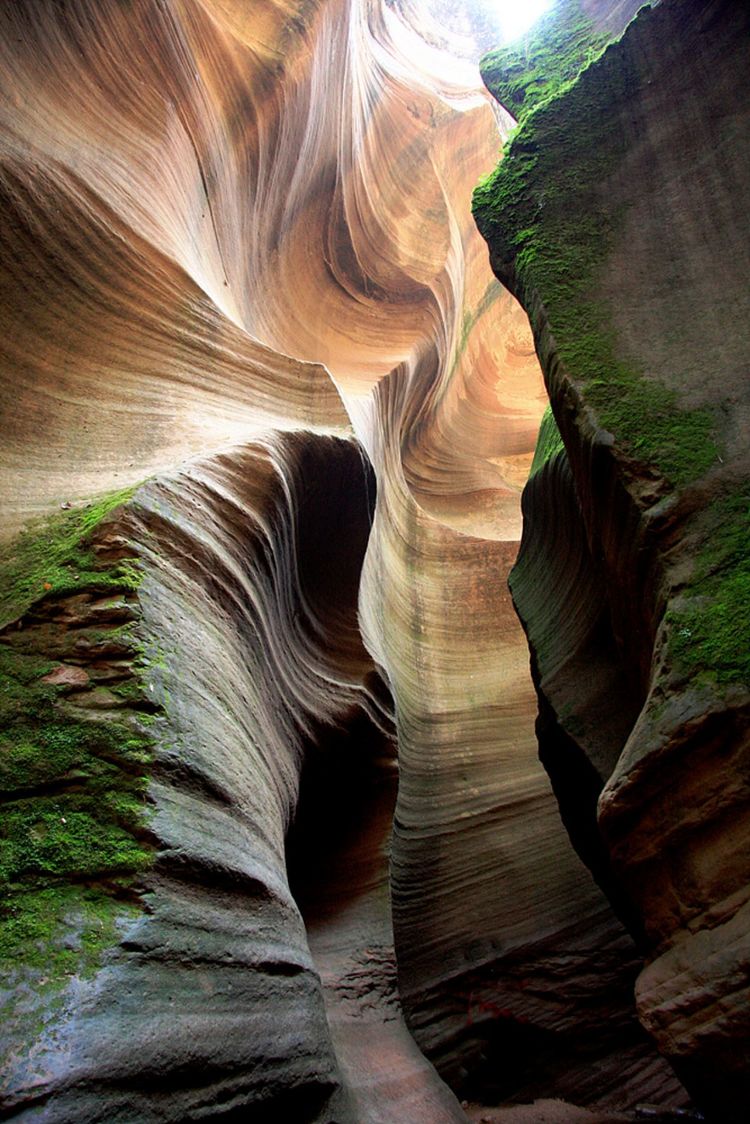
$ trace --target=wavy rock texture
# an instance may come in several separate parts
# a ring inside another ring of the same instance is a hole
[[[527,651],[504,585],[520,531],[519,499],[545,398],[528,324],[517,303],[492,279],[467,206],[472,185],[497,159],[497,121],[474,68],[445,53],[446,38],[416,6],[349,3],[246,4],[243,0],[27,0],[0,8],[2,251],[2,512],[7,535],[34,514],[152,476],[117,517],[142,569],[137,608],[149,660],[141,669],[157,710],[147,818],[154,863],[141,881],[140,912],[91,978],[65,978],[35,1037],[6,1058],[3,1112],[28,1121],[300,1120],[459,1121],[461,1106],[413,1041],[459,1086],[503,1096],[531,1089],[617,1104],[675,1096],[675,1085],[635,1024],[629,991],[638,962],[631,942],[569,845],[536,753]],[[41,577],[29,594],[33,607],[53,598]],[[27,607],[2,622],[23,633]],[[67,676],[80,677],[81,660],[69,658]]]
[[[525,493],[525,532],[511,587],[531,642],[540,709],[542,752],[574,842],[649,957],[636,985],[639,1017],[712,1120],[744,1120],[748,1090],[748,952],[745,937],[749,874],[748,786],[749,707],[747,542],[749,479],[747,344],[749,237],[746,197],[750,170],[747,136],[749,15],[745,5],[665,3],[640,16],[616,45],[518,132],[504,175],[515,174],[520,210],[502,215],[503,170],[495,180],[501,194],[477,200],[477,215],[491,245],[493,265],[529,310],[564,451],[549,445]],[[547,190],[560,153],[568,163],[558,193]],[[562,276],[573,259],[584,283]]]

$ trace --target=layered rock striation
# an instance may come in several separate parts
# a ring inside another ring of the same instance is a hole
[[[631,990],[640,962],[635,946],[570,845],[537,755],[527,651],[504,581],[520,537],[519,499],[546,399],[526,314],[491,274],[468,207],[472,186],[498,157],[497,117],[473,67],[450,54],[451,15],[438,27],[416,3],[251,4],[235,0],[28,0],[0,10],[0,186],[4,202],[0,231],[3,586],[0,646],[12,737],[3,736],[3,945],[3,1114],[24,1121],[236,1120],[449,1121],[464,1118],[453,1089],[490,1098],[564,1093],[587,1103],[679,1102],[681,1093],[634,1018]],[[57,514],[11,538],[31,517]]]
[[[497,172],[476,192],[474,213],[490,245],[493,268],[528,309],[553,408],[524,499],[525,531],[511,587],[530,642],[540,706],[538,725],[542,753],[573,841],[647,955],[636,989],[639,1018],[712,1119],[738,1120],[744,1117],[750,1029],[747,1020],[748,952],[743,933],[748,891],[748,605],[748,384],[744,362],[749,238],[745,198],[750,168],[747,140],[748,12],[732,3],[664,3],[640,14],[623,36],[573,81],[565,74],[537,107],[534,75],[500,52],[487,76],[500,99],[520,106],[521,126]],[[587,5],[570,4],[558,12],[529,54],[544,50],[545,33],[571,41],[588,26]]]

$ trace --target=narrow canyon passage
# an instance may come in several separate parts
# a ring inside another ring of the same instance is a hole
[[[0,6],[0,339],[0,540],[0,762],[2,787],[0,939],[1,1117],[31,1124],[183,1124],[214,1119],[262,1124],[434,1124],[465,1119],[462,1098],[490,1108],[552,1095],[603,1111],[686,1104],[685,1094],[637,1020],[633,992],[643,958],[607,899],[569,840],[594,867],[595,785],[579,800],[578,774],[554,777],[567,826],[539,757],[538,736],[571,716],[542,712],[507,581],[522,537],[521,499],[548,399],[539,360],[555,342],[532,298],[497,281],[471,210],[472,191],[493,169],[513,121],[482,86],[476,59],[499,31],[491,13],[438,0],[128,0],[23,0]],[[513,584],[526,621],[549,618],[549,660],[533,663],[537,681],[566,685],[598,730],[603,775],[614,768],[643,701],[651,653],[640,653],[638,692],[622,688],[617,615],[592,576],[590,527],[571,519],[553,484],[563,470],[554,458],[527,492],[546,545],[529,538]],[[634,4],[584,0],[585,15],[613,35]],[[579,689],[567,658],[574,639],[605,638],[585,651],[596,670]]]
[[[347,1094],[346,1109],[356,1121],[385,1122],[396,1120],[448,1122],[464,1119],[460,1106],[420,1052],[404,1022],[399,995],[391,915],[389,868],[391,829],[398,782],[396,748],[392,740],[360,716],[346,730],[325,738],[303,769],[298,809],[286,850],[291,889],[301,910],[315,966],[321,976],[328,1023]]]

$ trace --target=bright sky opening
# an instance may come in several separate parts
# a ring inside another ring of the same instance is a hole
[[[554,0],[491,0],[498,14],[505,43],[518,39],[547,11],[553,6]]]

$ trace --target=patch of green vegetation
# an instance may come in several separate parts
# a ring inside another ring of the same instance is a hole
[[[529,479],[533,476],[550,460],[559,453],[564,451],[564,445],[556,422],[550,406],[548,405],[543,415],[541,422],[533,460],[529,474]]]
[[[101,949],[114,943],[116,932],[115,923],[118,918],[132,916],[138,911],[135,904],[124,899],[115,899],[100,888],[71,884],[63,884],[18,894],[9,907],[0,932],[0,967],[10,972],[31,968],[43,969],[50,983],[62,976],[75,973],[84,977],[90,976],[99,964]]]
[[[141,677],[132,677],[112,687],[113,693],[126,702],[132,705],[137,706],[148,700],[148,695]]]
[[[126,897],[115,897],[99,888],[77,884],[62,884],[17,894],[9,899],[0,928],[0,972],[5,986],[0,991],[0,1016],[9,1048],[24,1049],[37,1038],[60,1004],[66,983],[73,977],[89,979],[100,969],[106,950],[115,946],[122,930],[140,914],[140,907]],[[25,997],[22,1003],[17,1002],[20,993]]]
[[[710,511],[706,542],[697,560],[697,571],[688,591],[689,599],[684,609],[671,611],[667,618],[670,634],[670,653],[680,668],[693,673],[709,668],[720,685],[740,682],[750,687],[750,537],[750,485],[746,485],[741,491],[716,503]]]
[[[151,854],[130,834],[139,824],[143,809],[133,793],[126,794],[101,788],[98,797],[93,795],[92,787],[87,794],[66,793],[50,798],[33,797],[5,807],[0,837],[0,878],[12,885],[28,877],[62,876],[79,879],[93,879],[135,872],[148,866]]]
[[[58,689],[38,681],[48,666],[40,657],[18,654],[0,645],[0,783],[4,810],[0,823],[0,880],[17,891],[23,882],[45,884],[51,879],[103,879],[140,872],[150,863],[150,850],[137,838],[142,832],[145,808],[146,773],[152,757],[150,737],[125,719],[119,722],[74,718],[61,702]]]
[[[39,656],[18,653],[0,643],[0,792],[7,798],[11,793],[54,783],[77,769],[82,777],[88,776],[94,766],[101,771],[101,762],[108,762],[119,767],[126,777],[143,770],[151,760],[151,739],[125,722],[80,720],[72,717],[59,703],[59,689],[40,680],[54,665]]]
[[[37,996],[63,984],[70,974],[88,974],[100,963],[102,951],[115,942],[119,920],[133,912],[137,878],[152,862],[146,827],[146,791],[153,754],[153,716],[124,712],[117,720],[68,705],[63,687],[41,681],[58,664],[44,653],[54,629],[64,634],[66,626],[44,622],[0,638],[0,967],[2,975],[25,980]],[[4,611],[13,619],[40,600],[77,593],[135,589],[141,575],[132,562],[103,563],[91,550],[91,533],[98,522],[130,494],[121,492],[92,508],[67,513],[23,534],[10,548],[10,558],[0,566],[0,583],[14,592],[3,599]],[[145,696],[134,642],[131,677],[122,685],[123,701],[136,706]],[[102,629],[102,640],[110,639],[123,629]]]
[[[513,287],[527,309],[540,299],[562,362],[604,427],[614,435],[618,447],[635,459],[651,464],[676,488],[701,476],[717,458],[714,415],[709,410],[680,408],[676,393],[636,369],[618,354],[609,309],[594,297],[598,275],[621,228],[623,216],[612,208],[603,186],[624,157],[627,143],[621,124],[629,102],[641,79],[628,51],[612,48],[571,80],[550,81],[556,92],[533,98],[534,107],[525,112],[500,164],[475,190],[473,208],[477,226],[490,245],[495,266],[513,279]],[[567,5],[572,12],[581,11],[577,2]],[[649,18],[648,9],[637,18]]]
[[[10,554],[0,566],[0,628],[22,615],[33,603],[46,597],[70,595],[85,590],[100,591],[136,589],[140,573],[132,560],[124,560],[112,565],[102,566],[91,549],[90,536],[98,524],[110,513],[129,499],[135,488],[130,488],[106,496],[84,508],[66,511],[32,525],[9,545]]]
[[[489,52],[481,59],[480,70],[484,83],[496,99],[519,120],[539,105],[557,95],[603,52],[611,37],[596,31],[594,24],[585,14],[581,4],[577,2],[559,4],[543,16],[524,39]]]

